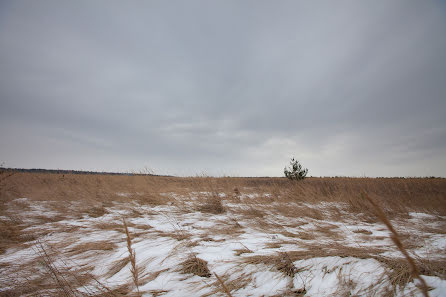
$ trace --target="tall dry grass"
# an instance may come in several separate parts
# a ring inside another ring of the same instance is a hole
[[[52,200],[60,205],[67,201],[82,201],[87,215],[91,217],[100,217],[107,214],[107,209],[114,201],[123,202],[136,201],[140,204],[156,205],[167,204],[177,205],[184,212],[200,210],[211,214],[228,213],[235,223],[228,224],[226,228],[215,229],[215,234],[236,235],[243,230],[236,217],[247,218],[258,228],[265,231],[309,241],[308,246],[303,242],[298,243],[308,251],[293,251],[272,256],[248,256],[252,251],[246,248],[237,252],[247,261],[271,264],[286,275],[291,276],[297,272],[292,263],[297,260],[320,256],[351,256],[375,258],[390,267],[396,267],[394,281],[407,283],[407,271],[416,276],[416,268],[421,267],[421,274],[435,273],[440,268],[436,267],[429,272],[429,266],[420,266],[419,260],[402,264],[378,257],[385,249],[369,249],[345,247],[336,229],[326,225],[320,225],[309,233],[301,232],[292,234],[267,217],[271,214],[292,217],[302,216],[315,221],[323,221],[333,214],[339,219],[341,213],[335,208],[329,209],[329,214],[310,205],[326,202],[335,202],[346,206],[352,214],[362,220],[377,221],[373,206],[358,193],[364,191],[382,208],[382,217],[393,218],[406,215],[410,211],[425,211],[433,214],[446,215],[446,179],[404,178],[381,179],[361,178],[310,178],[296,183],[283,178],[235,178],[231,177],[217,178],[203,176],[186,178],[146,176],[125,176],[58,174],[30,173],[17,173],[1,180],[0,199],[2,206],[7,205],[12,199],[22,197],[38,200]],[[13,220],[0,220],[1,235],[3,238],[0,253],[10,247],[26,243],[26,239],[20,231],[24,228]],[[133,283],[139,296],[139,277],[136,257],[127,223],[123,221],[126,238]],[[212,275],[205,262],[196,257],[190,257],[182,266],[186,272],[206,276]],[[59,277],[65,273],[54,269],[48,261],[48,271],[53,277],[61,296],[68,296],[72,293],[64,280]],[[227,296],[235,289],[230,281],[224,282],[216,276]],[[337,244],[321,244],[314,248],[314,240],[321,237],[334,239]],[[401,236],[395,235],[399,242],[394,241],[397,247],[405,247]],[[5,207],[1,207],[0,214],[6,217],[11,214]],[[168,194],[172,192],[182,195],[182,202]],[[122,228],[118,221],[115,225],[103,228]],[[194,200],[190,198],[190,192],[207,194],[196,194]],[[59,208],[60,213],[67,213],[69,209]],[[255,198],[248,198],[249,194],[260,194]],[[121,268],[126,263],[117,263],[117,269]],[[280,247],[281,242],[277,242],[272,248]],[[178,238],[188,238],[182,232]],[[187,206],[190,201],[195,207]],[[219,197],[221,193],[225,194],[224,198]],[[20,206],[14,210],[20,212]]]
[[[373,207],[376,213],[380,220],[384,223],[391,233],[390,237],[396,246],[404,256],[410,266],[412,275],[417,278],[420,282],[420,288],[422,292],[425,297],[429,297],[428,291],[429,289],[424,279],[420,275],[419,269],[415,263],[414,259],[410,256],[408,252],[402,243],[399,235],[382,209],[374,200],[367,195],[367,193],[362,193],[362,197],[364,197]]]
[[[221,285],[224,291],[228,297],[232,297],[232,296],[228,288],[218,274],[214,272],[214,274],[218,281]]]
[[[63,296],[67,297],[90,296],[116,297],[123,296],[118,290],[113,290],[109,288],[88,272],[84,272],[82,268],[78,267],[73,263],[71,265],[64,260],[59,251],[39,240],[38,239],[33,247],[38,257],[34,265],[39,267],[36,269],[37,275],[19,277],[22,286],[28,286],[33,296]],[[22,296],[20,286],[17,290],[10,292],[11,296]],[[43,275],[39,275],[43,270]],[[18,293],[20,295],[13,295]]]
[[[137,266],[136,261],[136,253],[134,249],[132,247],[132,242],[130,234],[125,219],[123,219],[123,225],[125,230],[127,246],[128,251],[129,255],[129,261],[131,265],[130,271],[131,273],[133,282],[137,291],[138,296],[142,296],[139,290],[139,275]]]
[[[31,173],[25,173],[19,172],[3,180],[0,190],[0,199],[4,201],[11,198],[24,197],[39,200],[59,200],[107,201],[119,201],[136,200],[153,204],[171,202],[167,196],[162,196],[158,194],[173,192],[187,196],[191,192],[225,193],[229,197],[239,196],[234,194],[235,189],[241,195],[251,193],[270,193],[272,197],[263,202],[274,200],[288,202],[344,202],[350,204],[353,209],[363,210],[366,206],[358,193],[365,191],[381,205],[385,204],[385,211],[402,211],[401,207],[421,210],[434,211],[441,215],[446,215],[446,179],[437,178],[308,178],[299,182],[290,181],[284,178],[250,178],[228,177],[217,178],[211,177],[179,177],[99,175],[63,174]],[[128,193],[128,196],[123,196],[119,193]]]

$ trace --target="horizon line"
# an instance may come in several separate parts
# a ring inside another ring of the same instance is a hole
[[[105,171],[84,170],[68,169],[57,169],[35,168],[20,168],[4,167],[0,166],[0,171],[14,171],[32,173],[41,173],[64,174],[79,174],[112,175],[142,176],[172,177],[184,178],[189,177],[205,177],[222,178],[226,177],[235,178],[287,178],[284,176],[232,176],[228,175],[216,176],[212,175],[200,174],[184,176],[165,174],[157,174],[153,172],[148,171],[144,173],[144,170],[138,171],[121,172]],[[306,178],[359,178],[382,179],[411,179],[409,178],[418,179],[442,179],[446,178],[441,176],[381,176],[377,177],[363,176],[356,176],[336,175],[334,176],[309,176]]]

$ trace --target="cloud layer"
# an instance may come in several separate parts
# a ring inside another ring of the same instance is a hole
[[[124,171],[148,166],[160,173],[187,175],[204,172],[216,175],[279,176],[292,155],[310,169],[310,175],[399,176],[446,176],[446,7],[442,1],[329,1],[323,2],[289,1],[272,2],[264,1],[78,1],[62,3],[58,1],[3,1],[0,5],[0,159],[9,166]]]

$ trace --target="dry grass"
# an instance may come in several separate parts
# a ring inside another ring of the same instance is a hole
[[[22,286],[28,287],[32,288],[32,294],[40,296],[65,296],[69,297],[86,296],[102,296],[107,297],[118,296],[122,296],[118,291],[112,290],[97,280],[94,276],[84,269],[70,265],[60,257],[60,252],[38,240],[34,247],[36,252],[39,256],[35,265],[39,265],[36,272],[43,269],[44,274],[36,278],[34,274],[33,277],[25,276],[21,278]],[[17,293],[17,290],[12,293]]]
[[[404,258],[392,258],[380,256],[376,256],[373,258],[384,264],[387,268],[387,275],[393,288],[393,292],[397,291],[397,287],[404,288],[407,284],[413,280],[412,268],[408,261]],[[443,260],[435,260],[423,259],[419,258],[414,260],[416,266],[422,275],[435,276],[445,280],[446,277],[446,262]]]
[[[276,267],[278,271],[282,272],[284,274],[293,278],[294,276],[298,271],[296,267],[294,266],[293,262],[289,256],[287,252],[281,252],[275,259],[275,267]]]
[[[291,257],[291,254],[288,252],[281,252],[277,254],[267,255],[260,255],[248,256],[243,258],[242,262],[246,264],[251,264],[255,265],[260,264],[264,264],[268,266],[273,267],[287,276],[294,277],[294,275],[300,271],[300,270],[295,267],[293,263],[296,259]]]
[[[113,250],[118,246],[114,243],[109,241],[97,241],[95,242],[87,242],[79,244],[72,248],[68,250],[67,249],[67,253],[80,254],[84,253],[88,251],[109,251]]]
[[[354,233],[358,233],[368,235],[370,235],[374,233],[368,230],[362,229],[359,229],[351,231]]]
[[[418,278],[421,284],[420,288],[424,296],[427,297],[429,296],[429,289],[425,281],[421,276],[418,268],[413,258],[411,257],[402,243],[398,234],[389,220],[386,215],[378,204],[371,198],[365,193],[363,193],[363,197],[373,206],[376,213],[380,220],[384,223],[391,233],[391,238],[394,243],[404,256],[409,264],[412,276]]]
[[[202,177],[183,178],[150,176],[126,176],[67,174],[62,179],[62,174],[36,173],[22,173],[18,172],[1,181],[0,195],[1,201],[16,197],[27,197],[38,200],[67,200],[80,201],[84,200],[105,202],[110,201],[125,201],[136,200],[155,205],[172,202],[172,198],[159,194],[173,192],[186,196],[192,191],[213,193],[226,193],[226,199],[236,202],[242,194],[257,193],[271,193],[271,198],[260,199],[262,203],[270,201],[319,203],[318,202],[346,202],[354,212],[368,212],[368,204],[357,194],[364,190],[381,204],[386,212],[404,213],[407,209],[433,212],[442,215],[446,215],[446,179],[437,178],[433,179],[421,178],[309,178],[297,183],[291,182],[283,178],[242,178],[226,177],[222,178]],[[127,196],[120,196],[119,193],[131,193]]]
[[[245,247],[246,248],[233,250],[235,251],[237,256],[239,256],[246,253],[253,253],[253,251]]]
[[[343,297],[354,297],[354,296],[358,297],[361,295],[353,295],[352,292],[356,288],[357,284],[348,277],[341,273],[337,273],[338,283],[338,287],[336,293],[335,291],[336,296]]]
[[[316,249],[314,243],[299,243],[300,247],[304,249],[287,251],[287,256],[292,262],[314,258],[323,257],[332,257],[336,256],[343,257],[353,257],[362,259],[375,258],[382,253],[388,251],[386,248],[373,248],[369,247],[365,248],[359,247],[349,247],[338,243],[322,244],[318,244]],[[252,264],[257,264],[261,263],[265,264],[274,265],[277,261],[278,257],[275,253],[271,255],[262,255],[246,256],[241,259],[241,263]]]
[[[183,230],[175,230],[170,232],[160,231],[156,231],[157,236],[168,237],[175,239],[179,241],[187,240],[191,238],[191,234]]]
[[[245,288],[253,281],[252,276],[253,275],[242,273],[235,277],[228,272],[222,275],[219,275],[220,280],[217,279],[215,282],[211,283],[212,290],[208,294],[204,294],[202,297],[214,296],[219,295],[222,291],[228,296],[226,289],[229,293],[235,291]],[[223,282],[224,288],[222,285]]]
[[[221,285],[224,291],[228,297],[232,297],[232,296],[229,289],[228,288],[223,281],[219,276],[219,275],[214,272],[214,274],[218,281]]]
[[[344,238],[344,234],[340,232],[338,226],[332,224],[324,223],[325,224],[320,224],[316,225],[316,228],[312,231],[319,233],[315,236],[317,237],[324,236],[322,237],[334,239],[338,241],[339,241]]]
[[[106,275],[107,277],[111,277],[123,269],[129,262],[129,258],[127,257],[126,257],[119,260],[115,261],[109,270]]]
[[[96,206],[88,209],[87,213],[90,217],[97,218],[102,216],[108,213],[105,207],[101,206]]]
[[[304,218],[309,218],[315,220],[322,220],[326,219],[326,215],[318,208],[310,207],[300,202],[298,203],[291,201],[285,200],[283,197],[281,201],[276,201],[271,207],[271,211],[274,213],[278,213],[282,215],[287,217]]]
[[[221,235],[225,236],[236,237],[239,235],[244,233],[243,228],[235,224],[227,223],[229,224],[220,224],[212,228],[209,232],[211,232],[207,235]]]
[[[109,269],[107,276],[111,277],[121,270],[130,262],[133,285],[120,286],[115,290],[102,288],[95,291],[96,296],[111,296],[128,295],[133,290],[139,291],[138,284],[144,279],[156,278],[157,273],[139,275],[136,256],[132,244],[132,239],[147,232],[176,239],[182,247],[198,245],[206,240],[216,242],[234,238],[251,229],[260,230],[271,235],[282,235],[288,238],[266,243],[266,247],[278,249],[284,245],[299,244],[295,251],[269,255],[252,255],[253,251],[245,247],[234,251],[242,263],[265,264],[283,273],[284,277],[293,277],[298,271],[292,262],[317,257],[338,256],[376,259],[388,267],[388,275],[393,285],[403,287],[417,275],[407,258],[393,259],[382,257],[381,253],[389,251],[389,246],[377,247],[352,247],[344,245],[343,232],[335,225],[325,224],[322,220],[351,221],[377,223],[382,217],[376,216],[369,202],[358,194],[363,190],[382,208],[382,216],[401,222],[408,219],[408,211],[425,212],[435,215],[431,220],[432,225],[419,227],[427,233],[444,234],[444,219],[439,216],[446,216],[446,179],[414,179],[326,178],[309,178],[297,184],[281,178],[218,178],[204,177],[182,178],[147,176],[66,175],[35,173],[17,173],[0,180],[0,254],[9,248],[30,245],[29,241],[41,235],[38,231],[29,232],[26,228],[33,225],[29,222],[23,223],[20,213],[29,210],[27,203],[11,200],[20,197],[28,197],[32,200],[51,200],[50,207],[58,214],[47,216],[34,216],[34,224],[47,224],[54,227],[63,217],[81,218],[87,216],[97,218],[89,227],[70,226],[60,227],[62,232],[87,232],[91,229],[107,231],[115,230],[126,234],[129,257],[118,260]],[[226,214],[231,220],[214,222],[215,227],[205,228],[190,226],[205,231],[197,241],[192,241],[191,233],[184,231],[163,232],[151,230],[149,225],[136,225],[116,222],[104,222],[102,216],[112,212],[115,202],[124,202],[134,208],[125,209],[130,217],[152,216],[151,210],[142,210],[137,205],[157,206],[167,204],[177,207],[180,214],[198,211],[211,214]],[[23,288],[7,291],[10,296],[31,295],[41,291],[47,295],[70,296],[87,283],[94,281],[88,271],[82,270],[73,275],[70,269],[59,269],[53,264],[59,257],[51,252],[46,255],[40,250],[42,263],[45,263],[46,279],[28,279],[28,289]],[[414,258],[413,263],[419,274],[446,277],[444,260],[431,260]],[[223,292],[227,295],[247,285],[252,280],[246,275],[235,280],[221,274],[220,280],[215,280],[216,294]],[[72,248],[64,251],[75,255],[90,251],[98,252],[115,250],[117,245],[107,240],[80,244],[71,243]],[[212,276],[205,261],[192,255],[181,264],[181,272],[206,277]],[[398,232],[395,246],[407,249],[415,248],[410,243],[417,243],[412,234]],[[359,226],[352,234],[366,241],[372,241],[380,238],[370,236],[372,232]],[[345,294],[352,291],[355,285],[344,278]],[[289,296],[300,296],[306,292],[290,289]],[[67,207],[72,202],[80,202],[78,208],[74,210]],[[299,224],[310,223],[316,227],[308,229]],[[161,295],[166,292],[152,291],[153,295]],[[137,228],[130,235],[128,227]],[[260,194],[251,199],[248,194]],[[436,218],[441,223],[435,228]],[[178,196],[169,195],[175,192]]]
[[[205,198],[204,202],[198,207],[198,210],[202,212],[216,214],[221,214],[225,212],[226,211],[222,203],[221,198],[217,195],[213,194],[210,196]]]
[[[133,282],[136,288],[139,297],[141,295],[139,289],[139,285],[138,278],[139,280],[138,268],[136,264],[136,253],[134,249],[132,247],[132,242],[131,238],[125,219],[123,219],[123,225],[125,230],[127,245],[127,247],[129,255],[129,261],[131,265],[130,271],[132,275]]]
[[[0,254],[5,252],[9,248],[19,246],[25,243],[33,240],[36,238],[34,234],[26,233],[22,231],[27,227],[20,218],[16,216],[9,215],[4,219],[0,219]]]
[[[163,196],[158,193],[144,193],[143,195],[139,195],[135,197],[134,198],[142,204],[146,204],[155,206],[158,205],[162,205],[173,202],[173,199],[169,197]]]
[[[199,258],[192,254],[191,254],[188,259],[185,260],[181,265],[181,271],[186,274],[193,274],[202,277],[210,277],[211,275],[210,271],[208,268],[207,261],[204,260]]]

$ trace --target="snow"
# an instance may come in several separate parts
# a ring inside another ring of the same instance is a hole
[[[127,197],[131,196],[131,193],[125,192],[118,192],[115,194],[121,197]]]
[[[346,247],[374,247],[389,248],[383,255],[401,256],[388,238],[389,232],[379,223],[371,223],[349,220],[328,220],[320,221],[309,218],[289,218],[267,213],[266,219],[283,224],[283,229],[266,231],[252,223],[249,219],[229,212],[218,215],[196,212],[184,213],[172,205],[152,206],[115,202],[112,207],[107,207],[107,213],[99,218],[88,217],[67,219],[31,227],[37,230],[43,229],[52,231],[38,240],[47,245],[57,245],[67,262],[91,268],[91,273],[102,283],[112,288],[127,283],[131,283],[130,264],[126,264],[110,276],[112,269],[121,260],[128,256],[125,234],[118,230],[99,229],[96,223],[120,224],[124,215],[129,225],[130,234],[134,234],[132,244],[143,283],[138,287],[144,296],[155,296],[155,292],[164,292],[162,296],[199,296],[205,294],[224,296],[220,286],[213,275],[208,278],[181,273],[181,264],[191,253],[208,262],[209,270],[223,276],[226,282],[240,282],[244,284],[232,290],[232,296],[267,296],[285,294],[291,291],[306,291],[305,296],[342,296],[347,293],[360,296],[381,296],[391,287],[384,264],[372,258],[341,257],[337,256],[317,257],[292,261],[297,270],[294,277],[286,276],[272,265],[262,263],[252,264],[246,261],[247,257],[258,256],[274,256],[280,252],[305,251],[310,243],[317,247],[322,243],[332,244],[329,239],[304,240],[294,236],[302,232],[313,232],[321,225],[330,226],[341,234],[342,242]],[[446,238],[444,234],[428,234],[422,246],[411,251],[417,255],[444,258],[446,249]],[[31,246],[7,250],[0,259],[0,265],[5,266],[17,263],[31,263],[37,256],[35,247]],[[31,220],[35,215],[58,216],[56,211],[48,209],[48,204],[23,199],[17,201],[28,204],[29,209],[23,211],[23,220]],[[112,250],[94,251],[72,254],[68,252],[82,243],[103,242],[110,242],[116,245]],[[422,276],[431,288],[430,296],[446,296],[446,280],[432,276]],[[414,280],[402,289],[397,289],[397,296],[422,296]],[[436,220],[437,216],[420,212],[410,214],[410,223],[420,223],[427,219]],[[240,232],[232,234],[218,233],[222,229],[232,227],[234,217],[240,226]],[[243,199],[254,199],[271,195],[244,194]],[[335,204],[306,205],[323,210]],[[133,213],[128,210],[135,207],[142,214],[136,217],[127,217]],[[369,231],[370,239],[364,240],[359,230]],[[276,248],[267,246],[281,241],[289,241]],[[237,251],[246,248],[252,251],[237,256]],[[174,237],[178,232],[187,235],[185,240]],[[72,226],[81,227],[69,232],[62,231]],[[410,227],[404,227],[411,232],[423,232]],[[180,197],[177,193],[166,193],[165,195]],[[288,236],[279,231],[288,231]],[[208,191],[199,194],[209,195]]]

